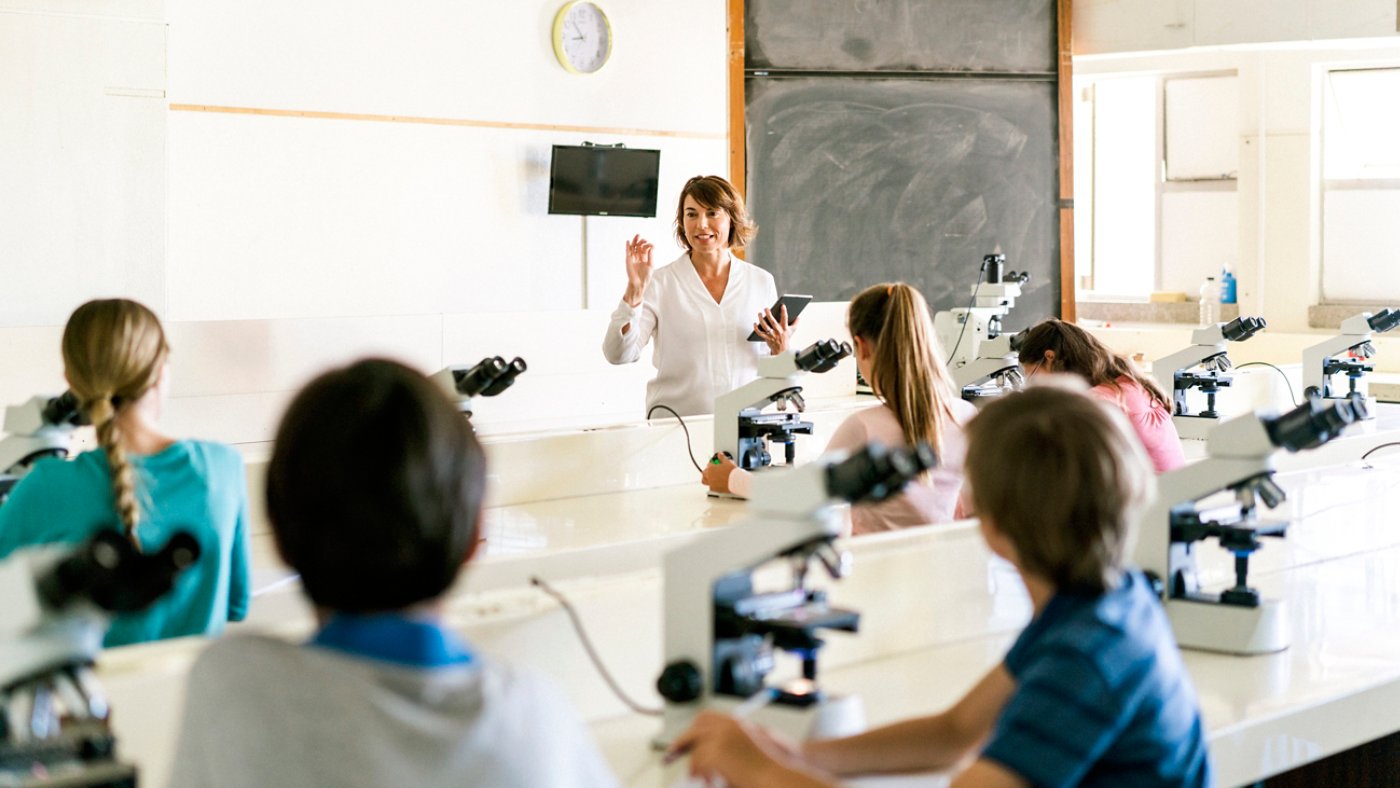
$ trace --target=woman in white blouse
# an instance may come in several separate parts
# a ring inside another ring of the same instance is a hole
[[[685,183],[678,202],[674,234],[686,251],[672,263],[653,270],[653,245],[638,235],[626,244],[627,289],[610,322],[603,345],[604,356],[613,364],[634,363],[648,342],[655,342],[652,359],[658,375],[647,386],[648,417],[655,406],[664,404],[683,416],[713,412],[714,398],[755,379],[758,358],[785,351],[793,326],[787,322],[785,307],[778,316],[768,310],[778,297],[772,274],[733,256],[730,249],[742,249],[758,230],[746,209],[742,198],[730,183],[719,176],[696,176]],[[764,341],[747,342],[749,333],[756,332]]]

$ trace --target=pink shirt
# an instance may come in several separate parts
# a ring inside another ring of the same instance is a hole
[[[971,403],[958,399],[951,403],[955,421],[944,425],[937,466],[923,479],[910,482],[902,493],[884,502],[859,504],[852,507],[852,534],[862,534],[932,523],[947,522],[957,518],[957,508],[963,481],[963,463],[967,445],[962,427],[978,412]],[[874,440],[892,448],[907,446],[899,420],[890,408],[882,404],[853,414],[838,427],[828,444],[827,452],[857,450]],[[751,489],[752,474],[736,468],[729,476],[729,488],[735,494],[747,498]]]
[[[1109,384],[1103,384],[1090,389],[1093,395],[1123,411],[1128,418],[1158,473],[1176,469],[1185,464],[1182,446],[1169,409],[1155,402],[1144,388],[1131,378],[1125,376],[1118,379],[1118,389]]]

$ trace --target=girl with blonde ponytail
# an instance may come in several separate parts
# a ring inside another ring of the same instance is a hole
[[[104,641],[108,646],[195,634],[218,634],[227,621],[245,617],[249,596],[246,488],[241,457],[229,447],[209,442],[171,439],[159,429],[158,420],[168,387],[169,347],[159,319],[147,307],[127,299],[93,300],[79,307],[69,319],[62,340],[64,371],[70,387],[95,429],[100,449],[79,455],[72,462],[42,461],[27,474],[0,510],[0,557],[29,544],[79,543],[99,529],[118,529],[139,549],[160,549],[177,530],[190,530],[203,548],[199,561],[182,574],[172,592],[142,613],[117,616]]]
[[[858,368],[883,405],[853,414],[834,432],[827,451],[856,449],[874,440],[895,448],[925,442],[934,448],[939,465],[895,498],[879,504],[862,504],[852,508],[853,532],[858,534],[955,519],[962,483],[962,460],[966,447],[961,428],[977,411],[959,397],[942,359],[926,301],[916,289],[905,283],[885,283],[868,288],[852,299],[847,318]],[[747,496],[752,476],[723,456],[718,464],[708,465],[702,479],[712,490]]]

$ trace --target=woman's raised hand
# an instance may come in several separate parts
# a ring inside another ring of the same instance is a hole
[[[649,282],[653,269],[653,245],[636,234],[626,245],[626,265],[628,281],[627,289],[623,298],[632,308],[640,305],[646,287]]]
[[[774,315],[768,308],[759,314],[758,321],[754,325],[754,332],[766,342],[771,355],[777,355],[785,351],[796,325],[796,321],[788,322],[786,305],[780,306],[779,315]]]

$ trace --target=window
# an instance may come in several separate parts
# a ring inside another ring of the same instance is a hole
[[[1206,275],[1218,275],[1224,265],[1234,267],[1238,251],[1238,214],[1236,184],[1240,139],[1238,81],[1233,74],[1218,75],[1159,75],[1100,77],[1082,81],[1076,108],[1076,250],[1080,295],[1092,299],[1144,299],[1154,290],[1178,291],[1193,295]]]
[[[1321,290],[1323,303],[1373,303],[1400,299],[1400,222],[1400,147],[1394,143],[1400,136],[1400,67],[1328,71],[1324,81],[1322,123],[1322,235]]]

